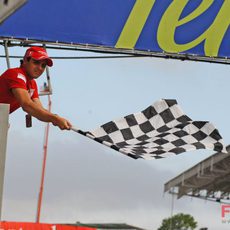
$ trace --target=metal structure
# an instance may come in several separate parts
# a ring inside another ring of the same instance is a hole
[[[1,23],[12,14],[19,8],[26,3],[27,0],[0,0],[0,23]]]
[[[228,203],[230,202],[230,149],[230,144],[227,147],[228,154],[224,153],[218,152],[197,164],[191,168],[185,171],[176,177],[165,183],[164,187],[164,191],[167,192],[167,191],[173,194],[177,194],[177,197],[180,198],[183,196],[190,196],[219,202]]]
[[[77,44],[69,44],[58,42],[54,42],[35,40],[4,38],[2,38],[2,42],[0,44],[7,42],[8,47],[16,47],[14,46],[23,47],[28,47],[34,44],[41,44],[46,45],[47,49],[57,49],[61,50],[80,51],[93,52],[97,53],[112,54],[114,59],[115,55],[119,55],[118,58],[122,58],[124,55],[124,58],[139,57],[139,58],[144,57],[152,57],[168,59],[175,59],[183,61],[187,60],[188,61],[192,61],[207,62],[212,63],[229,65],[230,63],[229,58],[221,57],[210,57],[195,55],[189,55],[177,53],[157,52],[146,51],[138,50],[123,49],[115,48],[100,46]],[[63,59],[68,59],[68,57],[61,57]],[[60,57],[55,58],[60,59]],[[1,41],[1,36],[0,39]]]
[[[43,151],[43,156],[42,171],[41,176],[40,189],[38,199],[37,205],[37,209],[36,222],[39,223],[40,221],[41,210],[42,204],[43,192],[45,176],[46,164],[47,155],[48,147],[48,143],[49,133],[50,123],[47,123],[46,125],[44,138]],[[48,97],[48,111],[51,112],[51,98],[49,94]]]
[[[46,126],[44,135],[43,152],[43,158],[42,167],[41,178],[39,194],[38,198],[37,207],[36,223],[40,223],[40,219],[42,204],[43,192],[45,176],[46,164],[47,155],[48,151],[48,141],[49,135],[50,123],[47,123]],[[46,73],[47,83],[44,83],[43,89],[42,90],[39,95],[40,96],[48,96],[48,111],[51,112],[51,107],[52,103],[51,101],[52,89],[50,76],[48,67],[46,67]],[[44,46],[43,44],[44,48],[46,48],[45,44]]]

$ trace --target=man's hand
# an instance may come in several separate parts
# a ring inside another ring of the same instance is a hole
[[[61,130],[70,130],[72,126],[70,122],[64,118],[57,116],[59,115],[54,115],[54,119],[53,119],[52,123],[54,126],[58,126]]]

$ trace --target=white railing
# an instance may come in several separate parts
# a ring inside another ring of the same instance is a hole
[[[7,104],[1,104],[0,102],[0,219],[1,221],[2,211],[2,206],[3,194],[4,178],[6,154],[7,140],[7,136],[9,125],[9,105]]]

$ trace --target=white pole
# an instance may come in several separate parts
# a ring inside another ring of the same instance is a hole
[[[9,125],[9,105],[7,104],[0,104],[0,220],[2,220],[2,210],[3,192],[4,180],[5,164],[6,154],[7,140],[7,136]]]
[[[6,58],[7,67],[9,70],[10,66],[9,52],[8,49],[8,42],[6,39],[4,42],[4,46]]]

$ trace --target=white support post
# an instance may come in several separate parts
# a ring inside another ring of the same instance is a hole
[[[7,104],[1,104],[0,102],[0,222],[2,219],[2,208],[3,194],[4,178],[5,166],[6,154],[7,140],[7,136],[9,125],[9,105]]]
[[[9,70],[10,66],[10,61],[8,47],[8,42],[6,39],[4,42],[4,46],[6,58],[7,67]]]

